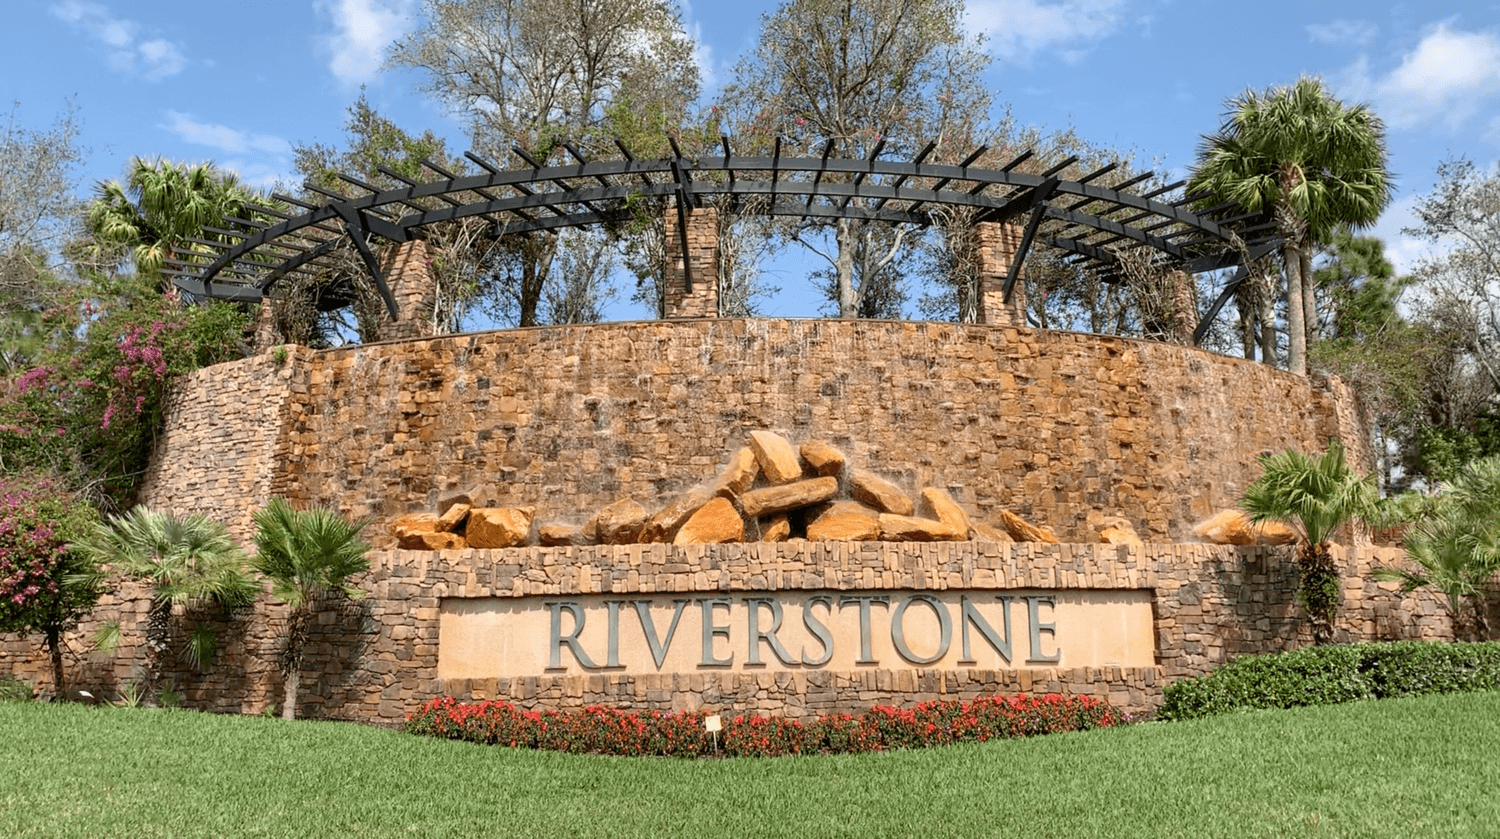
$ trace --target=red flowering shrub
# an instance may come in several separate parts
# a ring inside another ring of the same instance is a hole
[[[906,709],[878,705],[862,715],[831,714],[806,725],[794,719],[741,715],[726,719],[718,739],[718,752],[726,756],[762,757],[822,753],[856,753],[901,748],[913,748],[1115,726],[1122,716],[1104,700],[1048,694],[1044,696],[982,697],[972,701],[925,702]],[[638,756],[698,757],[715,754],[714,737],[704,729],[705,711],[665,714],[655,711],[627,711],[594,705],[575,712],[521,710],[506,702],[461,703],[451,698],[432,699],[407,717],[405,729],[411,733],[490,744],[581,753]]]

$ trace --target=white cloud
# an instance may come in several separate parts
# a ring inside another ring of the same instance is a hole
[[[966,23],[971,30],[985,34],[998,58],[1014,64],[1026,64],[1037,52],[1052,51],[1070,62],[1080,59],[1085,53],[1089,44],[1107,36],[1124,25],[1126,0],[974,0],[968,4]]]
[[[1378,26],[1370,21],[1338,19],[1324,24],[1310,24],[1305,27],[1310,39],[1314,42],[1335,45],[1365,46],[1372,42],[1378,32]]]
[[[415,0],[320,0],[316,6],[320,13],[332,19],[334,32],[321,40],[330,53],[329,69],[342,82],[352,85],[367,81],[375,76],[380,69],[387,45],[414,29]]]
[[[157,126],[173,133],[184,142],[205,146],[230,154],[243,154],[249,152],[260,152],[284,157],[290,153],[290,144],[284,139],[270,135],[255,134],[231,128],[225,125],[200,122],[185,113],[169,110],[165,112],[167,122]]]
[[[128,75],[139,75],[150,81],[156,81],[180,73],[188,63],[181,46],[162,38],[142,39],[142,26],[134,21],[113,17],[104,5],[80,0],[65,0],[49,7],[53,16],[83,31],[106,48],[108,62],[112,69]]]
[[[1399,66],[1386,75],[1376,78],[1370,75],[1368,59],[1362,58],[1345,71],[1340,87],[1360,98],[1373,99],[1380,114],[1392,128],[1408,128],[1439,122],[1450,128],[1458,128],[1478,114],[1492,112],[1493,100],[1500,96],[1500,39],[1493,33],[1456,31],[1443,22],[1429,31],[1417,46],[1403,57]]]
[[[249,161],[237,159],[228,159],[215,164],[217,169],[235,173],[241,182],[262,191],[278,188],[285,189],[300,182],[290,170],[290,166],[284,163],[280,165],[258,161]]]

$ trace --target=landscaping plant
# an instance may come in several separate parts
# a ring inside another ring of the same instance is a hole
[[[0,631],[27,633],[36,631],[44,636],[52,666],[54,696],[64,696],[64,677],[61,635],[92,609],[100,594],[100,588],[85,555],[69,549],[69,541],[96,520],[89,505],[77,503],[54,483],[44,481],[29,485],[8,477],[0,481]]]
[[[319,600],[332,593],[357,598],[364,592],[348,584],[349,578],[368,570],[370,545],[359,536],[367,521],[350,522],[333,510],[318,508],[296,511],[286,499],[278,496],[253,516],[258,529],[254,537],[256,553],[251,565],[271,582],[274,596],[285,601],[288,608],[281,668],[285,680],[282,715],[286,720],[294,718],[308,627],[314,618]]]
[[[507,702],[462,703],[450,698],[433,699],[406,718],[406,732],[486,744],[577,753],[638,756],[701,757],[719,753],[732,757],[770,757],[800,754],[868,752],[1024,737],[1049,733],[1110,727],[1122,722],[1121,714],[1106,702],[1093,697],[1047,696],[988,696],[969,701],[932,701],[904,709],[878,705],[861,715],[831,714],[806,724],[794,719],[743,714],[725,718],[717,744],[705,728],[706,711],[665,714],[655,711],[628,711],[590,705],[578,711],[522,710]]]
[[[1432,587],[1445,595],[1456,633],[1476,639],[1487,639],[1490,634],[1488,619],[1490,585],[1500,566],[1500,455],[1469,462],[1430,502],[1428,513],[1414,521],[1403,542],[1411,564],[1405,567],[1379,567],[1373,572],[1377,579],[1401,581],[1403,592]]]
[[[145,671],[142,683],[143,694],[149,698],[157,686],[172,636],[171,624],[174,607],[181,606],[190,611],[207,607],[234,608],[250,604],[258,590],[254,580],[245,572],[245,552],[235,543],[225,526],[198,514],[183,517],[139,507],[98,525],[74,546],[90,563],[96,585],[104,579],[103,566],[108,565],[111,572],[151,584],[153,591],[147,618]],[[217,639],[211,626],[199,625],[190,632],[186,656],[198,667],[206,666],[214,654]]]
[[[1260,457],[1263,474],[1244,491],[1241,505],[1255,523],[1273,519],[1290,525],[1298,534],[1299,599],[1307,609],[1315,644],[1330,644],[1340,593],[1340,579],[1330,551],[1329,538],[1340,526],[1355,520],[1369,522],[1378,518],[1378,496],[1372,475],[1357,476],[1348,466],[1343,445],[1335,441],[1320,459],[1292,450]]]
[[[1500,643],[1458,644],[1407,641],[1390,643],[1326,646],[1237,659],[1208,675],[1179,681],[1164,688],[1165,700],[1156,717],[1162,720],[1182,720],[1244,710],[1326,705],[1361,700],[1500,689]]]

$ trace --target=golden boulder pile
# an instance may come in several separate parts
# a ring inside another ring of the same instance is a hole
[[[535,507],[506,508],[483,505],[474,492],[443,499],[437,513],[419,513],[398,519],[392,526],[400,548],[425,550],[648,543],[701,544],[758,541],[885,541],[916,542],[976,540],[1058,542],[1055,534],[1008,511],[999,512],[999,528],[973,520],[942,488],[926,487],[913,499],[906,491],[871,471],[850,466],[842,453],[824,442],[809,441],[798,447],[774,432],[756,430],[715,479],[681,494],[654,511],[627,496],[598,511],[584,525],[534,521]]]

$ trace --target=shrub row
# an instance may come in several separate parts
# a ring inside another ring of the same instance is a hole
[[[614,755],[696,757],[718,754],[735,757],[867,752],[989,740],[1115,726],[1121,715],[1104,700],[1048,694],[1044,696],[984,697],[971,701],[927,702],[905,710],[879,705],[860,715],[831,714],[806,725],[794,719],[742,715],[724,718],[717,739],[705,727],[707,711],[667,714],[589,706],[580,711],[522,710],[507,702],[462,703],[450,698],[433,699],[406,718],[405,731],[416,734],[512,747]]]
[[[1500,689],[1500,642],[1464,644],[1407,641],[1391,643],[1314,647],[1289,652],[1241,658],[1208,675],[1168,685],[1157,719],[1181,720],[1243,710],[1334,704],[1356,700]]]

